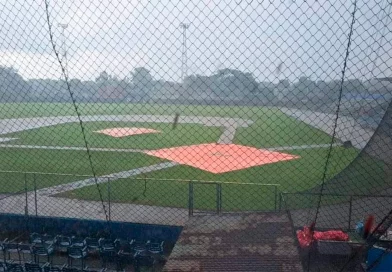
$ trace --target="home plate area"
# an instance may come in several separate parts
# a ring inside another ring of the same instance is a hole
[[[299,158],[299,156],[273,151],[266,150],[245,146],[233,144],[214,144],[203,144],[160,149],[159,150],[145,151],[146,154],[176,162],[180,164],[191,166],[202,170],[217,174],[244,169],[250,167],[297,159]]]

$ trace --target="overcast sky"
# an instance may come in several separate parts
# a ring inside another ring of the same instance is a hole
[[[69,61],[68,66],[70,77],[86,80],[93,80],[104,70],[121,78],[128,76],[135,67],[144,66],[150,70],[155,79],[179,81],[181,76],[181,57],[182,31],[179,27],[181,22],[191,23],[188,32],[188,74],[195,73],[209,75],[219,68],[234,68],[252,73],[260,81],[276,81],[285,77],[293,81],[302,75],[310,76],[313,80],[338,79],[341,74],[353,8],[353,3],[347,0],[333,1],[274,0],[254,1],[195,0],[189,1],[127,0],[100,1],[96,0],[48,0],[55,41],[59,51],[61,44],[61,30],[58,23],[67,23],[66,40]],[[49,39],[44,0],[0,0],[0,65],[14,66],[24,78],[60,78],[59,64],[55,60]],[[391,0],[359,1],[347,73],[348,77],[368,78],[392,75],[392,35]],[[279,63],[283,63],[281,74],[275,73]]]

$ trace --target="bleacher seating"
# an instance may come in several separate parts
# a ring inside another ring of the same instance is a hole
[[[81,237],[32,233],[29,238],[21,241],[7,240],[0,242],[0,249],[3,253],[4,259],[0,264],[0,271],[33,272],[65,272],[104,271],[108,266],[108,264],[112,264],[111,269],[124,271],[128,267],[133,266],[136,271],[140,270],[143,267],[154,267],[157,262],[165,260],[164,249],[164,242],[160,240],[156,240],[152,239],[147,241],[134,239],[117,239],[86,237]],[[101,268],[97,269],[86,268],[86,262],[87,256],[97,264],[101,263]],[[68,264],[60,266],[53,265],[53,260],[57,257],[62,258],[63,263],[65,258],[68,258]],[[75,259],[81,260],[74,266],[73,262]],[[45,257],[44,264],[40,258]],[[25,256],[30,254],[29,258]]]

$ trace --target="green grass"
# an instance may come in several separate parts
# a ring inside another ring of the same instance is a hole
[[[153,180],[146,180],[140,179],[124,179],[120,181],[114,181],[110,183],[110,195],[109,193],[109,186],[103,187],[102,194],[104,199],[108,201],[110,196],[110,200],[114,202],[133,203],[147,205],[157,205],[161,206],[185,208],[188,206],[188,198],[189,186],[187,182],[177,181]],[[225,210],[235,211],[246,210],[269,210],[274,209],[274,187],[266,187],[254,185],[234,184],[222,184],[222,208]],[[216,208],[216,184],[202,184],[194,183],[194,208],[202,210],[212,210]],[[80,189],[60,194],[60,196],[88,200],[99,200],[99,195],[95,186],[90,186]]]
[[[238,128],[236,132],[236,136],[234,140],[234,143],[247,145],[261,148],[262,147],[270,147],[293,146],[300,145],[321,144],[330,143],[331,139],[329,135],[322,131],[312,127],[303,122],[299,121],[287,116],[279,110],[273,109],[263,109],[258,112],[249,112],[249,118],[255,122],[252,125],[246,128]]]
[[[192,105],[176,105],[146,104],[106,103],[78,103],[78,108],[81,115],[104,115],[108,114],[113,115],[154,114],[157,115],[173,115],[178,114],[188,116],[209,116],[232,117],[236,117],[248,119],[255,115],[261,116],[265,115],[264,112],[270,110],[264,107],[224,106],[210,106],[202,105],[198,106]],[[73,105],[69,103],[0,103],[0,119],[31,117],[59,116],[76,115]]]
[[[300,159],[267,165],[221,174],[214,174],[187,166],[181,165],[147,174],[136,178],[113,181],[110,186],[112,201],[120,202],[177,207],[186,207],[188,200],[188,183],[173,181],[164,181],[164,179],[189,179],[234,182],[238,184],[222,184],[223,210],[236,210],[273,209],[275,205],[275,187],[240,184],[245,183],[267,184],[274,183],[280,184],[279,191],[296,192],[310,189],[321,184],[328,148],[322,148],[290,151],[285,153],[300,155]],[[176,115],[234,117],[253,121],[253,124],[245,128],[238,128],[234,143],[260,148],[330,143],[330,135],[287,116],[278,109],[254,107],[153,105],[139,104],[79,104],[80,114],[85,115],[110,114],[114,115],[133,114]],[[215,142],[219,137],[222,129],[217,127],[206,127],[195,124],[179,124],[176,130],[172,130],[171,124],[149,123],[105,122],[87,122],[84,127],[90,147],[151,149],[210,142]],[[0,161],[0,170],[5,170],[84,174],[92,174],[84,151],[75,151],[12,149],[2,149],[2,157]],[[9,144],[20,144],[62,146],[84,146],[79,124],[70,123],[9,134],[6,136],[20,138]],[[154,164],[164,160],[138,153],[102,152],[93,152],[92,159],[99,175],[133,169],[139,167]],[[75,115],[72,104],[53,104],[45,103],[15,104],[0,104],[0,118],[8,118]],[[92,132],[96,130],[118,126],[137,126],[162,130],[161,134],[140,135],[122,138],[114,138]],[[354,149],[335,148],[327,174],[328,180],[340,172],[357,156],[358,151]],[[215,209],[215,185],[196,184],[194,188],[196,209]],[[4,176],[0,180],[1,191],[8,192],[24,189],[24,177],[20,173],[18,178],[7,176],[12,174],[0,174]],[[99,200],[95,185],[61,194],[67,197],[92,200]],[[39,188],[81,179],[79,178],[44,176],[36,178]],[[356,180],[348,180],[344,186],[355,187]],[[32,176],[28,175],[28,189],[32,188]],[[107,185],[103,185],[104,198],[108,198]],[[146,192],[143,177],[155,179],[147,182]]]
[[[86,175],[91,175],[92,172],[86,152],[82,151],[69,151],[53,150],[31,149],[7,149],[1,148],[0,171],[40,172],[49,173],[60,173]],[[108,174],[154,164],[161,162],[162,160],[157,158],[138,153],[91,152],[93,162],[93,166],[97,175]],[[25,179],[24,174],[18,173],[0,173],[0,192],[4,193],[24,190],[25,186]],[[80,177],[76,176],[72,177],[67,176],[35,174],[37,188],[42,188],[72,181],[84,179],[87,177]],[[28,190],[33,190],[33,174],[27,174],[28,186]]]
[[[253,121],[254,123],[248,127],[238,128],[233,143],[263,148],[261,147],[272,147],[291,146],[309,144],[325,144],[331,141],[330,136],[322,131],[289,117],[277,109],[250,107],[229,107],[193,106],[185,107],[167,106],[135,105],[131,112],[124,109],[125,105],[119,104],[117,108],[111,108],[117,114],[129,114],[133,113],[144,114],[173,114],[177,111],[184,115],[216,116],[235,117]],[[197,124],[179,124],[174,131],[171,124],[153,123],[101,122],[88,122],[84,123],[87,140],[91,146],[98,147],[129,148],[145,148],[150,149],[201,143],[216,142],[219,138],[223,128],[215,127],[207,127]],[[13,144],[19,144],[73,146],[84,146],[84,144],[79,123],[70,123],[8,134],[7,137],[20,138]],[[133,126],[151,128],[161,130],[161,134],[140,135],[115,139],[109,136],[93,133],[93,131],[111,127],[120,127],[122,126]],[[81,110],[85,109],[87,114],[107,114],[107,107],[99,112],[94,103],[80,106]],[[59,104],[59,113],[64,108],[66,104]],[[21,105],[21,117],[26,109]],[[43,111],[39,111],[34,114],[43,113]],[[46,114],[50,114],[50,110],[47,110]],[[137,108],[141,112],[135,112]],[[109,104],[108,108],[113,107]],[[118,112],[120,107],[122,111]]]

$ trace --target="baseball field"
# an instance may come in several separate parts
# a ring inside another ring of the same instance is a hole
[[[275,208],[277,192],[298,192],[310,189],[320,184],[322,178],[331,138],[328,134],[286,115],[277,108],[255,107],[157,105],[133,104],[79,104],[78,109],[81,115],[84,135],[72,104],[38,103],[18,103],[0,104],[1,153],[0,166],[0,193],[11,193],[44,189],[63,184],[77,183],[76,188],[58,189],[55,197],[89,200],[100,200],[99,190],[103,198],[116,202],[172,207],[187,207],[189,198],[189,182],[193,181],[193,196],[196,209],[215,209],[217,184],[221,185],[222,205],[223,210],[270,210]],[[354,160],[359,151],[354,148],[345,148],[335,140],[326,178],[332,178]],[[157,132],[118,137],[98,132],[123,128],[151,129]],[[107,181],[102,181],[98,185],[83,181],[92,176],[93,170],[97,177],[108,176]],[[90,152],[90,158],[85,148],[86,141]],[[178,123],[172,124],[178,115]]]

